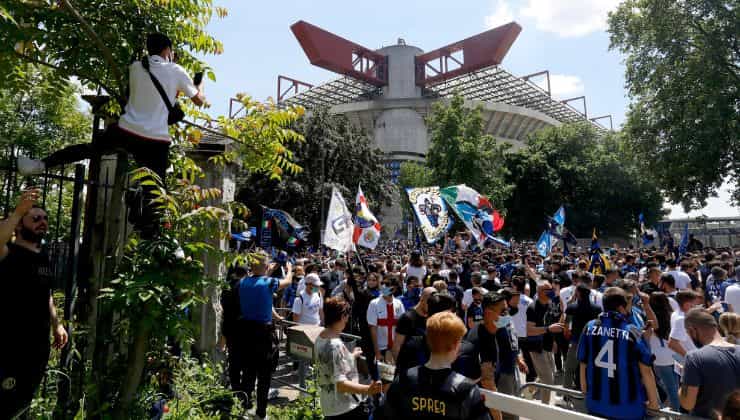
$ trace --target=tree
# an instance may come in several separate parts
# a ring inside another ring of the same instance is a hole
[[[507,164],[511,172],[509,179],[516,187],[506,205],[508,216],[505,231],[518,237],[535,238],[543,229],[546,215],[552,214],[561,204],[565,204],[567,212],[566,226],[579,237],[588,236],[595,226],[604,234],[628,238],[637,225],[637,217],[640,212],[644,213],[648,223],[654,222],[663,216],[661,194],[655,183],[641,175],[638,169],[638,163],[625,152],[627,145],[621,135],[612,133],[602,136],[589,124],[584,123],[549,128],[536,132],[527,139],[526,146],[518,151],[507,155]]]
[[[322,199],[324,210],[328,209],[332,186],[336,186],[346,198],[353,197],[360,183],[374,213],[379,215],[381,207],[390,205],[393,189],[388,171],[384,164],[384,156],[365,133],[351,125],[345,116],[332,115],[325,109],[314,109],[310,115],[306,115],[295,129],[305,137],[305,142],[297,145],[293,151],[294,162],[303,169],[299,174],[286,176],[281,180],[275,180],[261,174],[242,177],[238,182],[238,199],[253,209],[261,205],[287,211],[299,221],[305,223],[311,230],[311,240],[317,244],[326,215],[322,213]],[[349,204],[355,200],[347,200]]]
[[[655,177],[671,201],[683,204],[685,209],[702,208],[724,180],[729,178],[735,187],[735,201],[740,203],[740,117],[740,41],[740,5],[739,1],[696,0],[664,1],[660,0],[626,0],[609,17],[610,46],[626,56],[626,83],[633,101],[629,110],[625,130],[630,147],[639,154],[646,175]]]
[[[149,1],[63,0],[56,1],[36,0],[11,0],[4,3],[5,13],[11,19],[0,19],[0,75],[10,74],[20,63],[30,63],[54,69],[56,76],[66,78],[74,76],[85,86],[94,90],[101,88],[121,105],[125,103],[128,72],[126,67],[131,60],[144,54],[146,34],[156,31],[166,33],[172,38],[179,63],[191,71],[207,70],[207,74],[212,80],[215,76],[196,55],[220,54],[224,48],[221,43],[204,31],[214,14],[223,18],[227,9],[213,6],[211,0],[190,1],[186,0]]]
[[[459,184],[465,184],[488,197],[494,206],[501,207],[511,192],[511,186],[505,181],[508,170],[504,164],[506,151],[510,148],[509,144],[496,141],[492,136],[485,133],[480,107],[472,108],[465,107],[463,98],[457,94],[448,104],[441,102],[435,103],[427,122],[430,138],[430,145],[425,164],[431,170],[433,183],[443,187]]]

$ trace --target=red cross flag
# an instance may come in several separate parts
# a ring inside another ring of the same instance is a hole
[[[358,245],[362,246],[366,248],[373,249],[377,246],[380,237],[381,229],[381,225],[369,209],[366,198],[359,186],[356,198],[355,220],[354,227],[353,242]]]

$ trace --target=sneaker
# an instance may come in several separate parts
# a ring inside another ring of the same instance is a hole
[[[39,160],[32,159],[26,156],[19,155],[17,159],[17,167],[20,174],[24,176],[34,175],[38,175],[43,173],[46,169],[45,165],[43,161]]]

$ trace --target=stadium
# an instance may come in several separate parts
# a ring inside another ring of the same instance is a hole
[[[290,26],[311,64],[340,74],[338,79],[316,86],[282,75],[278,76],[277,101],[283,105],[300,105],[309,110],[316,107],[328,107],[332,113],[345,115],[356,126],[363,128],[385,154],[393,182],[397,182],[402,161],[423,161],[429,145],[426,118],[435,102],[449,100],[456,92],[464,97],[466,106],[482,108],[485,131],[499,140],[511,143],[514,148],[520,147],[528,135],[542,128],[580,121],[588,121],[601,131],[608,130],[597,121],[608,121],[611,130],[611,115],[589,117],[584,95],[559,101],[551,95],[549,71],[545,70],[517,77],[500,65],[521,31],[521,26],[513,22],[428,52],[399,39],[397,43],[374,51],[301,20]],[[383,227],[388,232],[394,232],[404,224],[399,206],[383,209]],[[543,79],[544,88],[533,81]],[[570,104],[580,103],[581,110]]]

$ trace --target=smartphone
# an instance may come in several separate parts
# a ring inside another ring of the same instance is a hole
[[[194,85],[199,86],[201,83],[202,82],[204,73],[202,72],[196,72],[193,79]]]

